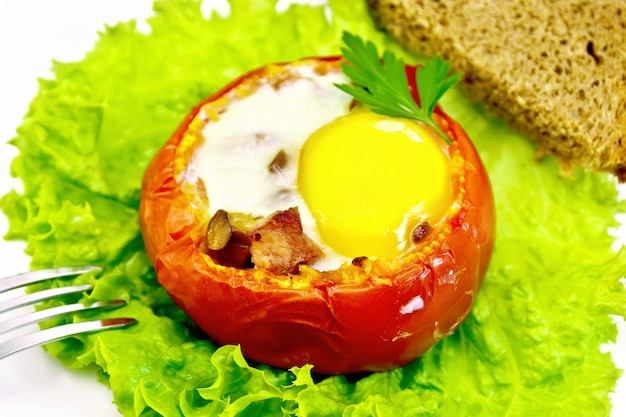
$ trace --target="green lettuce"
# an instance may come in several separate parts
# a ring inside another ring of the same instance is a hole
[[[607,229],[616,226],[615,214],[626,211],[626,204],[618,200],[614,181],[606,176],[578,169],[571,178],[562,177],[552,157],[535,163],[532,144],[454,89],[444,97],[443,107],[464,126],[474,141],[492,178],[497,208],[497,243],[488,274],[469,318],[453,335],[445,339],[419,359],[400,369],[366,375],[318,377],[310,366],[283,370],[247,362],[237,346],[217,346],[205,337],[157,284],[154,271],[144,252],[137,220],[141,176],[149,161],[193,105],[243,72],[270,62],[338,53],[342,30],[348,30],[415,63],[419,58],[408,54],[375,27],[363,2],[330,0],[332,18],[329,23],[322,7],[293,6],[284,13],[275,13],[274,1],[232,1],[231,16],[203,18],[199,1],[163,0],[155,2],[150,34],[140,33],[133,21],[106,28],[94,48],[78,63],[54,63],[54,79],[40,80],[40,88],[12,143],[20,150],[10,169],[24,182],[24,192],[4,195],[0,204],[11,224],[6,238],[26,240],[32,268],[84,264],[102,264],[106,271],[76,278],[95,284],[90,300],[120,298],[130,302],[126,308],[106,314],[136,317],[140,323],[129,329],[80,336],[46,345],[49,353],[71,368],[92,367],[109,387],[121,414],[128,416],[442,416],[610,415],[609,393],[621,373],[599,346],[616,338],[616,328],[609,315],[625,315],[626,291],[619,281],[626,270],[626,251],[614,252]]]

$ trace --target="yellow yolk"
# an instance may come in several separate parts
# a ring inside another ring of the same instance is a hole
[[[299,190],[316,221],[320,235],[324,242],[338,252],[349,257],[366,256],[376,258],[397,256],[408,245],[412,229],[424,220],[433,225],[441,220],[452,203],[450,158],[445,154],[438,138],[419,123],[406,119],[391,118],[366,111],[359,111],[338,118],[313,133],[301,148],[297,180]]]

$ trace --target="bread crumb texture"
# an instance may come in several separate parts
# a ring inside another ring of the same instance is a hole
[[[478,101],[538,143],[538,155],[553,154],[560,162],[565,174],[580,165],[616,175],[620,182],[626,181],[626,0],[368,0],[371,12],[378,25],[408,49],[429,56],[439,55],[450,61],[453,70],[464,74],[463,84],[472,100]]]

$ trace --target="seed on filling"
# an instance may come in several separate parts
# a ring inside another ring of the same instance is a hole
[[[277,173],[283,170],[287,164],[288,160],[288,157],[285,151],[281,149],[275,156],[268,166],[268,169],[270,172]]]
[[[421,241],[428,236],[429,233],[431,232],[432,228],[428,222],[424,221],[420,223],[413,229],[413,230],[411,234],[411,238],[414,243],[417,243]]]
[[[359,267],[363,266],[363,264],[368,258],[365,256],[361,256],[355,258],[351,261],[352,265]]]
[[[228,243],[232,234],[232,230],[227,211],[219,209],[210,220],[207,228],[206,239],[208,248],[212,250],[219,250],[224,248]]]

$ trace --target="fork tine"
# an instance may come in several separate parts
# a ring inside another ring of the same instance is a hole
[[[0,302],[0,313],[19,307],[30,304],[33,304],[38,302],[65,295],[86,291],[94,287],[90,284],[85,284],[83,285],[70,286],[54,288],[22,295],[4,300]]]
[[[30,347],[48,343],[78,334],[104,330],[125,328],[137,322],[133,318],[116,318],[73,323],[67,324],[33,332],[0,341],[0,359]],[[59,306],[33,312],[16,317],[8,318],[0,321],[0,334],[4,334],[13,329],[65,314],[82,310],[112,308],[121,307],[127,303],[121,300],[106,302],[97,302],[90,305],[84,305],[79,303]],[[63,267],[32,271],[11,276],[0,279],[0,294],[41,281],[69,276],[73,276],[92,271],[103,270],[99,266],[79,266],[77,267]],[[53,298],[65,295],[79,293],[93,288],[92,284],[85,284],[46,289],[41,291],[14,296],[0,300],[0,313]]]
[[[67,276],[78,275],[92,271],[101,271],[103,268],[96,266],[74,266],[70,267],[62,267],[38,270],[18,274],[11,276],[0,278],[0,293],[30,284],[55,278],[59,278]]]
[[[0,360],[12,354],[31,347],[52,342],[58,340],[75,335],[80,334],[98,331],[125,328],[135,324],[137,320],[130,318],[118,318],[112,319],[98,320],[66,324],[61,326],[54,327],[24,335],[19,336],[9,340],[0,343]]]
[[[20,316],[0,321],[0,334],[30,324],[39,322],[66,314],[80,311],[112,309],[121,307],[127,304],[124,300],[114,300],[107,302],[96,302],[90,305],[79,303],[58,306],[28,313]]]

